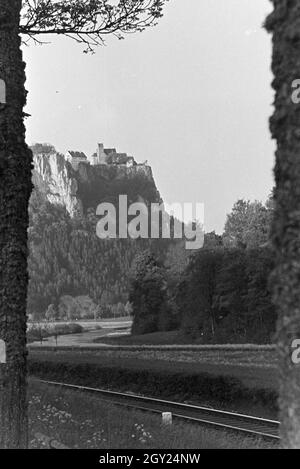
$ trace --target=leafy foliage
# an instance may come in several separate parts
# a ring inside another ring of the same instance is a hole
[[[271,222],[273,211],[273,205],[271,197],[265,205],[258,201],[252,202],[241,199],[236,202],[231,212],[227,217],[223,237],[224,244],[229,247],[238,247],[253,248],[258,247],[268,242]]]
[[[181,328],[195,339],[205,342],[251,342],[266,343],[271,340],[275,330],[276,315],[268,287],[268,278],[273,267],[272,254],[268,248],[258,248],[251,250],[222,248],[224,249],[200,251],[192,258],[178,287],[178,292],[176,298],[181,317]]]
[[[157,21],[162,15],[163,6],[167,0],[120,0],[116,3],[109,0],[71,0],[67,1],[57,0],[22,0],[22,18],[20,26],[20,32],[30,38],[38,42],[37,35],[62,34],[73,39],[86,47],[85,52],[93,52],[95,47],[104,43],[104,37],[109,34],[113,35],[119,39],[123,39],[125,34],[144,31],[148,27],[157,25]]]
[[[29,343],[38,341],[42,343],[44,339],[53,336],[57,337],[61,335],[76,334],[82,333],[84,329],[81,325],[73,323],[68,324],[52,325],[45,323],[34,323],[27,332],[27,342]]]
[[[216,273],[221,255],[219,251],[200,250],[199,252],[191,257],[190,262],[185,271],[181,281],[178,286],[176,297],[176,302],[179,308],[181,319],[181,326],[183,330],[194,338],[201,336],[208,328],[214,335],[215,323],[215,312],[213,306],[213,302],[215,289]]]
[[[146,251],[138,256],[135,261],[130,289],[129,299],[133,307],[133,319],[132,334],[143,334],[158,331],[156,330],[168,328],[170,319],[170,313],[167,298],[167,290],[166,273],[163,267],[152,253]]]

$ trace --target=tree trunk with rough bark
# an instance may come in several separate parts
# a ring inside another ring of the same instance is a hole
[[[294,103],[292,99],[293,90],[292,85],[293,81],[300,78],[300,0],[272,0],[274,11],[268,18],[266,24],[267,30],[273,33],[273,54],[272,67],[274,75],[273,87],[275,91],[275,110],[270,122],[272,136],[277,142],[275,174],[276,185],[275,192],[275,215],[272,230],[272,237],[273,245],[276,255],[276,268],[271,280],[273,286],[274,298],[279,314],[277,331],[280,360],[280,412],[282,445],[286,448],[300,448],[300,365],[292,363],[292,343],[294,339],[300,339],[300,104]]]
[[[22,4],[21,0],[0,0],[0,78],[6,82],[6,105],[0,105],[0,339],[5,341],[7,352],[6,363],[0,363],[0,448],[25,448],[27,444],[27,412],[26,389],[26,306],[28,275],[27,270],[27,249],[28,203],[32,188],[31,179],[32,155],[25,142],[25,129],[23,121],[23,109],[26,102],[25,79],[25,66],[20,48],[21,42],[19,35],[20,12]]]

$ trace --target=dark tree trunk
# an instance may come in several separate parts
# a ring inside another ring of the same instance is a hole
[[[281,429],[282,445],[287,448],[300,448],[300,370],[299,365],[293,364],[291,358],[292,353],[291,344],[293,339],[300,338],[300,104],[293,103],[292,98],[293,89],[292,82],[300,77],[300,0],[273,0],[274,10],[267,20],[266,27],[273,35],[273,58],[272,67],[275,78],[273,84],[276,93],[275,98],[275,112],[270,122],[272,135],[277,142],[275,174],[276,183],[275,194],[276,208],[272,231],[272,240],[276,255],[276,269],[271,280],[274,288],[274,298],[279,313],[278,326],[278,345],[280,357],[280,393]]]
[[[25,143],[25,130],[23,122],[23,108],[26,102],[25,79],[25,67],[20,49],[20,38],[18,33],[21,5],[21,0],[0,0],[0,78],[6,82],[7,92],[7,105],[0,107],[0,339],[5,341],[7,349],[7,364],[0,364],[0,448],[23,448],[27,446],[27,414],[26,391],[26,303],[28,278],[27,273],[27,248],[28,204],[31,191],[31,153]]]

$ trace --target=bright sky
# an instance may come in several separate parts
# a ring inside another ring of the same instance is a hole
[[[81,150],[87,153],[94,152],[98,141],[134,156],[140,162],[147,160],[152,167],[157,186],[165,202],[203,202],[205,206],[205,218],[206,230],[222,231],[226,215],[238,198],[266,200],[273,184],[272,172],[274,148],[268,129],[268,118],[272,111],[273,92],[270,85],[272,78],[270,70],[271,39],[261,26],[271,6],[269,0],[170,0],[165,9],[165,15],[157,27],[140,34],[129,36],[122,42],[111,38],[105,47],[98,48],[95,55],[84,55],[80,46],[67,39],[57,38],[50,45],[26,47],[28,103],[27,112],[33,116],[27,120],[27,139],[29,144],[36,142],[50,142],[62,153],[68,149]]]

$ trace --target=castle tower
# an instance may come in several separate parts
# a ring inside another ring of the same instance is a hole
[[[100,161],[101,156],[104,154],[104,144],[102,143],[98,143],[97,148],[97,155]]]
[[[89,157],[89,163],[93,166],[101,165],[103,164],[107,164],[106,161],[106,155],[104,151],[104,147],[103,143],[98,143],[96,153],[95,153]]]

